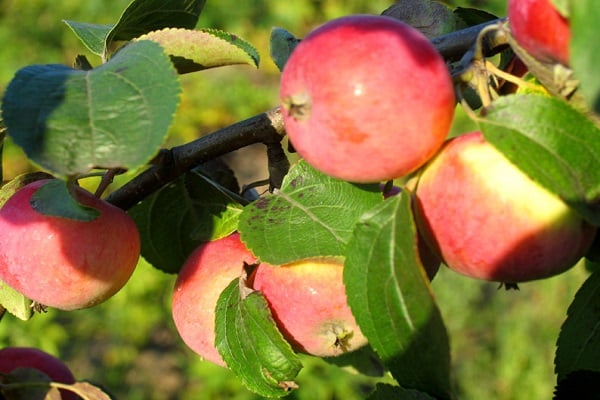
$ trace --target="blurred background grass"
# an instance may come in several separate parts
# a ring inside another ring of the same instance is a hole
[[[185,399],[255,399],[229,371],[202,361],[184,345],[177,335],[170,314],[170,298],[175,277],[156,271],[142,261],[130,282],[119,294],[97,308],[66,313],[52,310],[25,323],[7,314],[0,324],[0,346],[35,346],[55,354],[67,362],[79,379],[87,379],[104,386],[119,399],[140,400]],[[454,374],[460,399],[549,399],[554,385],[553,360],[556,339],[573,295],[587,275],[583,267],[577,267],[563,275],[550,279],[521,285],[521,291],[497,290],[497,284],[474,281],[443,269],[432,283],[451,338]],[[276,106],[279,74],[268,56],[268,41],[271,28],[279,25],[300,36],[325,20],[352,13],[379,13],[393,2],[377,0],[341,1],[298,0],[293,2],[220,0],[208,1],[198,26],[223,29],[238,34],[256,46],[262,57],[261,68],[229,67],[183,76],[184,94],[172,131],[170,145],[184,142]],[[94,66],[100,60],[87,52],[61,20],[113,24],[129,1],[122,0],[81,2],[76,0],[0,0],[0,94],[18,69],[28,64],[61,63],[70,65],[77,54],[86,54]],[[374,379],[351,374],[316,358],[303,357],[305,367],[298,378],[301,389],[290,398],[305,399],[362,399],[374,384]],[[241,150],[232,161],[242,183],[265,176],[263,147]],[[5,180],[32,169],[17,148],[8,143],[4,155]],[[450,5],[477,7],[501,15],[505,14],[505,0],[448,1]],[[458,114],[453,131],[462,132],[475,128],[467,118]]]

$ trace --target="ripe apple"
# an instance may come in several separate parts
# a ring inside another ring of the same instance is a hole
[[[569,65],[569,52],[570,30],[569,21],[558,12],[550,0],[509,0],[507,8],[510,29],[514,38],[521,47],[535,58],[544,62],[558,62],[564,65]]]
[[[49,377],[52,381],[67,384],[71,384],[75,383],[75,379],[71,371],[62,361],[51,355],[37,348],[25,347],[7,347],[0,350],[0,381],[2,381],[2,374],[8,374],[15,369],[20,368],[31,368],[39,370]],[[66,400],[73,400],[80,398],[72,392],[61,390],[61,397]]]
[[[295,150],[315,168],[333,177],[354,182],[377,182],[403,176],[417,169],[433,156],[440,147],[448,133],[455,109],[455,97],[452,81],[444,60],[423,34],[401,21],[386,16],[356,15],[333,20],[312,31],[296,47],[285,65],[281,78],[280,95],[286,131]]]
[[[257,260],[241,241],[238,232],[223,238],[202,244],[189,256],[179,273],[174,289],[172,300],[172,316],[179,334],[188,347],[205,359],[220,366],[226,366],[215,346],[215,308],[221,292],[228,286],[231,281],[243,273],[244,263],[252,264]]]
[[[367,342],[356,322],[347,303],[343,278],[343,262],[338,259],[316,259],[314,260],[304,260],[280,266],[274,266],[264,263],[259,264],[251,276],[249,282],[252,288],[263,293],[277,324],[283,334],[296,350],[320,357],[328,357],[337,356],[364,346]]]
[[[76,189],[77,200],[82,204],[96,209],[101,213],[96,219],[86,222],[41,214],[30,205],[30,198],[47,180],[40,180],[27,185],[12,195],[0,210],[0,279],[24,295],[41,304],[64,310],[82,309],[96,305],[104,301],[121,289],[133,273],[140,254],[140,239],[136,225],[126,212],[80,188]]]
[[[485,140],[481,132],[473,132],[449,140],[433,160],[425,166],[418,180],[415,198],[415,214],[419,229],[427,242],[448,267],[465,275],[486,280],[508,283],[514,283],[545,278],[558,274],[572,267],[585,253],[594,238],[596,228],[587,223],[558,197],[534,182]]]

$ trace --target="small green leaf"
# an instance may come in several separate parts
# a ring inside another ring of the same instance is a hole
[[[44,168],[63,177],[87,173],[94,167],[134,169],[146,164],[157,152],[165,140],[179,100],[180,84],[172,64],[159,45],[148,40],[129,44],[107,63],[89,71],[77,70],[60,65],[33,65],[21,69],[9,84],[2,105],[2,113],[8,134],[25,152],[30,159]]]
[[[297,387],[294,380],[302,367],[300,360],[278,330],[272,317],[266,301],[260,292],[252,291],[243,285],[243,277],[232,281],[220,296],[216,308],[216,346],[227,365],[242,381],[248,389],[262,396],[269,397],[282,397],[288,395],[291,390]]]
[[[115,41],[128,41],[147,33],[165,28],[179,28],[192,29],[196,26],[199,17],[207,0],[133,0],[125,10],[119,20],[108,34],[105,41],[104,52],[106,58],[115,46],[113,46]]]
[[[30,198],[30,203],[33,208],[40,213],[46,215],[64,218],[85,222],[91,221],[97,218],[101,214],[98,210],[94,208],[80,204],[72,195],[66,182],[57,179],[53,179],[42,185]]]
[[[590,275],[577,292],[573,301],[569,307],[566,319],[562,326],[558,339],[555,360],[555,370],[559,382],[573,372],[580,370],[586,370],[600,372],[600,272],[597,271]]]
[[[0,281],[0,305],[6,309],[9,313],[22,320],[29,320],[33,315],[33,301],[11,287],[2,281]]]
[[[0,209],[4,204],[12,195],[25,186],[36,181],[44,179],[52,179],[53,176],[43,172],[35,172],[31,173],[28,173],[17,176],[0,188]]]
[[[346,244],[351,235],[353,226],[360,215],[382,200],[382,195],[378,185],[358,185],[332,178],[317,171],[303,160],[290,169],[283,182],[281,189],[265,196],[245,207],[240,219],[239,229],[243,241],[262,261],[277,265],[305,258],[324,256],[337,256],[344,255]]]
[[[363,215],[357,223],[348,246],[344,268],[344,281],[349,304],[364,335],[397,381],[402,387],[424,391],[437,398],[446,399],[451,397],[449,341],[442,317],[433,297],[427,276],[418,256],[417,231],[412,217],[410,196],[405,190],[396,196],[390,198]]]
[[[600,19],[600,10],[597,0],[580,0],[572,2],[570,20],[571,37],[570,46],[570,63],[580,84],[580,90],[590,109],[600,115],[600,74],[598,74],[598,65],[600,65],[600,46],[598,43],[598,22]]]
[[[238,218],[242,211],[242,207],[231,194],[213,182],[196,173],[188,173],[174,182],[164,187],[128,211],[139,228],[142,243],[141,254],[154,267],[168,273],[177,273],[190,253],[202,242],[225,237],[237,229]]]
[[[410,389],[405,389],[401,387],[388,384],[378,383],[375,388],[375,389],[369,396],[366,400],[388,400],[392,399],[397,400],[435,400],[435,398],[424,392],[419,391]]]
[[[74,33],[81,42],[93,53],[102,57],[104,50],[105,41],[108,34],[114,27],[112,24],[107,25],[99,24],[83,23],[67,20],[62,20]]]
[[[479,120],[479,124],[486,139],[497,148],[512,162],[534,180],[561,198],[593,223],[600,224],[600,210],[597,205],[600,200],[600,130],[591,121],[562,101],[555,98],[537,95],[514,95],[503,97],[495,101],[490,108],[486,110],[485,117]]]
[[[284,66],[295,47],[299,44],[300,40],[288,31],[282,28],[276,27],[272,29],[270,37],[270,56],[280,71],[282,71]]]
[[[208,29],[200,30],[195,30],[171,28],[167,28],[162,30],[156,31],[140,36],[138,40],[151,40],[160,44],[170,56],[177,70],[181,74],[193,72],[211,68],[237,64],[249,64],[258,67],[259,61],[259,55],[254,47],[236,35],[221,31]]]

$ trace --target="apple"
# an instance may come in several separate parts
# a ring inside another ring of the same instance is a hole
[[[71,371],[62,361],[48,353],[36,348],[28,347],[7,347],[0,350],[0,381],[2,381],[2,374],[8,374],[18,368],[31,368],[39,370],[49,377],[52,381],[67,384],[75,384],[75,379]],[[79,399],[79,397],[72,392],[64,390],[60,390],[62,399],[71,400]]]
[[[244,268],[244,264],[254,264],[257,260],[241,241],[237,232],[223,238],[202,244],[188,257],[179,273],[174,288],[172,300],[172,316],[179,334],[185,344],[204,359],[224,367],[225,363],[215,347],[215,310],[218,299],[222,291],[230,284],[232,280],[242,275]]]
[[[251,275],[249,281],[250,287],[263,293],[278,326],[285,338],[291,343],[295,350],[321,357],[332,357],[355,350],[367,344],[367,340],[360,330],[347,303],[343,278],[343,260],[333,258],[325,258],[299,261],[279,266],[274,266],[264,263],[259,264]]]
[[[452,80],[444,60],[423,34],[399,20],[387,16],[355,15],[335,19],[310,32],[293,51],[283,69],[280,85],[280,96],[285,129],[294,148],[308,163],[325,174],[344,180],[364,183],[395,179],[416,170],[434,155],[443,143],[449,131],[455,108],[455,97]]]
[[[418,180],[415,197],[415,215],[418,227],[425,240],[448,267],[462,274],[481,279],[506,283],[515,283],[545,278],[561,273],[573,266],[586,252],[594,238],[596,228],[586,222],[557,196],[546,190],[527,176],[484,139],[482,132],[471,132],[448,141],[434,159],[424,167]]]
[[[8,285],[38,303],[64,310],[82,309],[96,305],[104,301],[121,289],[133,273],[140,254],[140,237],[135,223],[126,212],[80,188],[76,188],[76,198],[82,204],[96,209],[101,213],[96,219],[86,222],[41,214],[31,206],[30,201],[33,194],[49,180],[39,180],[25,186],[9,198],[0,210],[0,278]]]
[[[569,21],[558,12],[550,0],[508,0],[507,11],[510,29],[515,40],[522,48],[539,61],[569,65],[569,52],[570,30]]]

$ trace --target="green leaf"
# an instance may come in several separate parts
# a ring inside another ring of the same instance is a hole
[[[600,224],[600,210],[597,205],[600,198],[600,130],[588,119],[562,101],[554,98],[537,95],[515,95],[501,97],[493,103],[479,123],[486,140],[496,147],[513,163],[545,188],[556,194],[594,224]]]
[[[133,0],[125,10],[118,21],[113,28],[107,35],[104,48],[105,56],[110,52],[115,41],[128,41],[147,33],[165,28],[179,28],[192,29],[196,26],[199,17],[207,0]]]
[[[25,186],[36,181],[44,179],[52,179],[53,176],[43,172],[33,172],[19,175],[10,181],[0,188],[0,209],[4,204],[12,195]]]
[[[242,211],[242,207],[234,196],[213,182],[196,173],[191,172],[186,174],[174,182],[164,187],[131,209],[129,213],[137,224],[141,238],[141,255],[154,267],[168,273],[177,273],[189,255],[200,243],[224,237],[237,230],[238,218]]]
[[[193,72],[211,68],[237,64],[249,64],[258,67],[259,61],[259,54],[253,46],[234,34],[211,29],[197,30],[168,28],[156,31],[140,36],[138,40],[151,40],[160,44],[171,57],[177,71],[181,74]]]
[[[597,0],[580,0],[572,2],[570,20],[571,37],[570,46],[570,63],[580,83],[580,90],[588,105],[596,114],[600,114],[600,76],[598,73],[598,65],[600,65],[600,47],[598,44],[598,22],[600,19],[600,10]]]
[[[558,339],[555,360],[555,370],[559,382],[572,372],[580,370],[586,370],[600,372],[600,272],[596,272],[590,275],[577,292],[573,301],[569,307],[566,319],[562,326]]]
[[[288,31],[282,28],[276,27],[272,29],[270,37],[270,56],[280,71],[282,71],[284,66],[295,47],[299,44],[300,40]]]
[[[435,400],[435,398],[426,393],[415,390],[409,389],[405,389],[401,387],[395,386],[388,384],[378,383],[375,388],[375,389],[369,396],[366,400],[388,400],[392,399],[399,400]]]
[[[45,215],[65,218],[84,222],[88,222],[97,218],[101,214],[98,210],[94,208],[80,204],[73,196],[66,182],[57,179],[53,179],[45,183],[31,196],[30,201],[31,206],[38,212]]]
[[[560,14],[567,18],[569,17],[569,8],[571,0],[550,0],[553,5]],[[578,3],[579,1],[580,0],[575,1]]]
[[[113,29],[114,25],[110,24],[107,25],[103,24],[98,24],[84,23],[67,20],[62,20],[74,33],[81,42],[93,53],[102,57],[104,51],[104,47],[107,35]]]
[[[32,308],[33,301],[11,287],[2,281],[0,281],[0,305],[6,309],[9,313],[22,320],[29,320],[33,315],[33,306]]]
[[[302,367],[300,360],[278,330],[269,310],[268,305],[261,293],[250,289],[243,285],[243,277],[232,281],[219,297],[216,308],[216,346],[227,365],[250,390],[262,396],[269,397],[282,397],[288,395],[291,390],[297,387],[294,380]]]
[[[283,182],[281,189],[265,196],[245,207],[240,219],[239,229],[242,239],[258,258],[273,265],[279,265],[299,259],[322,256],[337,256],[344,255],[346,244],[352,233],[353,226],[360,215],[382,200],[382,195],[378,185],[358,185],[332,178],[317,171],[304,161],[300,161],[290,169]]]
[[[8,134],[25,152],[30,159],[44,168],[59,175],[68,176],[86,173],[95,167],[135,169],[145,164],[158,152],[166,137],[179,101],[180,85],[172,63],[159,45],[150,41],[140,41],[126,46],[109,62],[89,71],[76,70],[60,65],[36,65],[25,67],[18,72],[7,88],[2,106],[2,111]]]
[[[427,276],[418,256],[417,233],[411,211],[411,196],[405,191],[388,199],[362,216],[356,225],[352,238],[348,244],[344,272],[344,281],[349,304],[362,331],[397,381],[402,387],[424,391],[437,398],[450,398],[450,358],[449,341],[442,317],[433,297]]]

